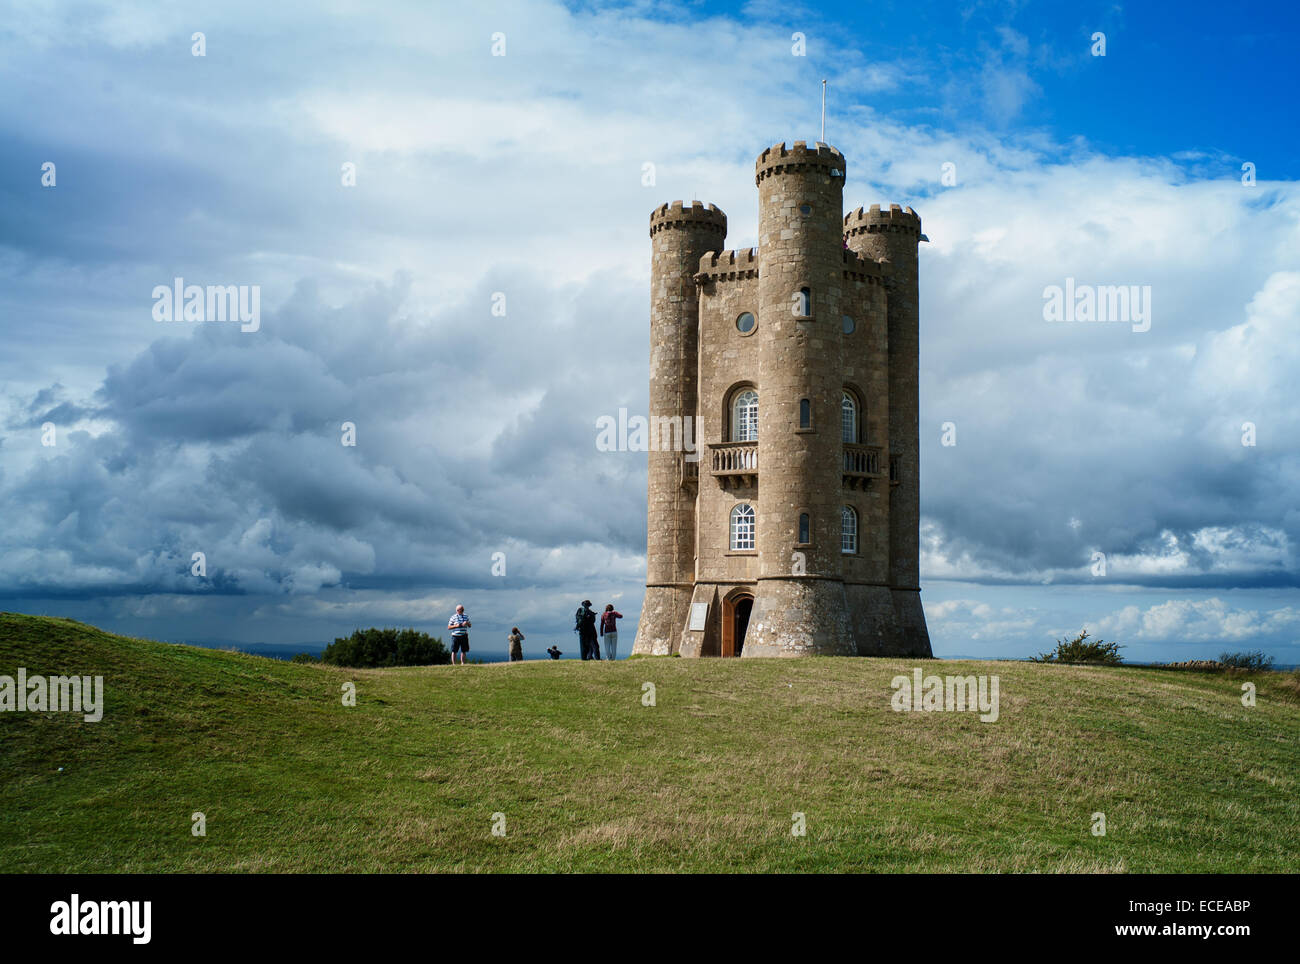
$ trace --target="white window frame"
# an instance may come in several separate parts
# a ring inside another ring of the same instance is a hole
[[[858,518],[855,508],[847,506],[842,506],[841,521],[841,554],[856,554],[858,550]]]
[[[747,551],[756,549],[756,514],[752,505],[748,503],[740,503],[732,507],[730,514],[730,535],[729,544],[731,551]]]
[[[842,442],[849,444],[856,444],[859,439],[859,406],[855,397],[846,390],[842,393],[841,416],[841,426]]]
[[[732,408],[731,441],[736,442],[746,442],[757,441],[758,429],[758,393],[751,388],[738,392],[733,401]]]

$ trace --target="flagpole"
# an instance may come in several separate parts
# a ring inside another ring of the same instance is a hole
[[[822,99],[821,122],[821,141],[825,143],[825,114],[826,92],[827,81],[823,78],[822,83]]]

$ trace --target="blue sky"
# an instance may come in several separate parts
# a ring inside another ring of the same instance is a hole
[[[771,143],[816,138],[822,77],[829,79],[827,136],[849,159],[845,205],[898,202],[916,207],[932,242],[922,249],[922,586],[937,655],[1028,655],[1085,626],[1146,661],[1258,648],[1299,663],[1300,339],[1300,203],[1294,85],[1297,14],[1279,4],[1236,13],[1205,4],[564,4],[327,4],[314,14],[251,3],[10,5],[0,25],[0,195],[0,608],[74,616],[116,630],[168,639],[326,640],[371,623],[440,629],[457,601],[467,605],[486,646],[518,623],[533,641],[566,643],[576,601],[615,602],[632,637],[644,573],[644,455],[596,451],[596,418],[647,407],[649,210],[677,198],[712,200],[730,215],[729,248],[757,242],[753,158]],[[154,321],[151,291],[180,275],[190,283],[260,286],[261,328]],[[1150,286],[1151,328],[1044,322],[1043,291],[1066,282]],[[339,444],[343,421],[357,425],[357,446]],[[192,552],[205,552],[208,576],[191,575]],[[44,162],[56,163],[56,186],[41,186]],[[193,32],[205,33],[206,56],[192,56]],[[1106,33],[1106,56],[1091,55],[1095,32]],[[342,164],[356,165],[356,186],[342,186]],[[955,424],[957,445],[941,445],[943,423]],[[1256,425],[1256,445],[1242,446],[1243,423]]]
[[[1292,5],[1272,3],[1237,12],[1212,3],[971,3],[945,4],[828,2],[816,4],[752,3],[744,9],[766,14],[820,41],[811,43],[807,64],[833,74],[842,63],[840,41],[849,43],[861,64],[896,68],[899,75],[951,84],[938,98],[927,84],[902,83],[873,93],[868,103],[905,121],[958,129],[978,110],[979,120],[1013,133],[1031,129],[1046,132],[1064,146],[1077,136],[1109,154],[1179,155],[1188,152],[1233,156],[1244,152],[1272,177],[1295,179],[1300,140],[1289,95],[1297,83],[1293,56],[1300,36],[1300,12]],[[692,17],[727,17],[737,8],[733,3],[685,4]],[[1092,34],[1106,34],[1106,57],[1091,57]]]

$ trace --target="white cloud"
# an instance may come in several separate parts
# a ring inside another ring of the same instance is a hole
[[[1300,639],[1300,609],[1289,606],[1263,611],[1230,607],[1217,597],[1199,600],[1171,600],[1143,608],[1128,606],[1098,621],[1098,633],[1137,640],[1179,643],[1220,642],[1229,643],[1274,642],[1279,635],[1290,636],[1292,643]]]

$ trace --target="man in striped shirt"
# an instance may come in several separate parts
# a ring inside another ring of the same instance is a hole
[[[452,642],[452,661],[454,665],[457,652],[460,652],[461,666],[465,664],[465,656],[469,650],[469,635],[468,631],[472,624],[465,614],[463,605],[458,605],[454,614],[449,621],[448,628],[451,632]]]

